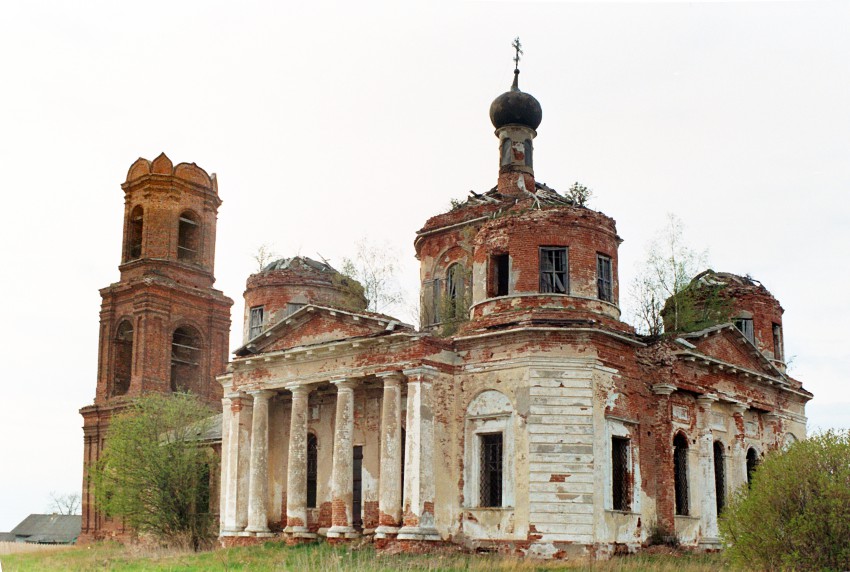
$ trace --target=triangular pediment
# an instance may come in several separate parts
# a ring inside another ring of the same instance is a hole
[[[679,338],[694,348],[687,353],[698,353],[717,361],[751,371],[774,377],[785,377],[734,325],[725,324],[697,332],[684,335]]]
[[[307,305],[273,325],[234,352],[239,357],[279,351],[297,347],[311,346],[348,339],[381,335],[388,332],[413,331],[413,328],[390,317],[376,314],[351,312],[322,306]]]

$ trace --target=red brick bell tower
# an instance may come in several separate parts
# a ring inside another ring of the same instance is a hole
[[[106,518],[96,510],[87,477],[88,467],[100,458],[111,415],[134,397],[151,392],[190,391],[218,408],[222,390],[214,377],[224,372],[227,363],[231,300],[213,288],[217,210],[220,204],[215,173],[211,176],[195,164],[181,163],[175,166],[164,153],[152,161],[140,158],[132,165],[122,186],[125,196],[123,243],[119,281],[102,289],[97,384],[94,403],[79,410],[84,420],[84,461],[81,541],[121,535],[126,532],[120,522]]]

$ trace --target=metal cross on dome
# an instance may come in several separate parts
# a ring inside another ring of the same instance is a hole
[[[512,43],[512,47],[515,49],[516,53],[514,58],[515,66],[515,71],[518,71],[518,65],[520,58],[524,53],[522,50],[522,48],[519,37],[517,36]]]

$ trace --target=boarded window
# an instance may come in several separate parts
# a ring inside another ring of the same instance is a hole
[[[459,264],[452,264],[448,269],[446,275],[446,296],[444,312],[448,320],[451,320],[463,318],[467,309],[465,306],[465,284],[463,267]]]
[[[512,141],[506,138],[502,140],[500,154],[500,166],[507,166],[511,164],[512,158]]]
[[[295,313],[306,305],[305,303],[287,303],[285,317]]]
[[[125,261],[135,260],[141,257],[142,250],[143,230],[143,208],[137,205],[132,211],[130,215],[127,242],[127,248]]]
[[[715,483],[717,515],[719,515],[725,506],[726,497],[725,457],[723,444],[716,440],[713,445],[714,475]]]
[[[308,433],[307,440],[307,474],[306,478],[307,488],[307,508],[315,508],[317,505],[317,487],[318,465],[318,443],[316,435],[312,433]]]
[[[773,335],[774,351],[774,358],[778,360],[784,361],[784,350],[782,334],[782,329],[781,325],[774,323],[772,326]]]
[[[682,433],[678,433],[674,439],[674,477],[675,499],[675,515],[689,515],[689,498],[688,475],[688,446],[687,439]]]
[[[618,437],[612,437],[611,444],[612,466],[612,488],[613,510],[628,511],[631,507],[630,464],[629,446],[630,442],[628,438]]]
[[[749,486],[751,484],[753,475],[758,465],[758,456],[756,450],[753,448],[749,448],[747,452],[746,459],[746,463],[747,481]]]
[[[171,355],[171,390],[177,392],[187,392],[200,393],[199,382],[201,349],[200,336],[196,330],[189,326],[183,326],[174,330],[172,338]]]
[[[506,296],[509,292],[510,264],[509,254],[505,253],[503,254],[497,254],[492,256],[490,262],[490,278],[488,286],[488,297]]]
[[[503,441],[502,433],[480,435],[480,473],[479,477],[480,507],[502,507]]]
[[[198,220],[194,214],[187,211],[183,213],[179,216],[178,232],[178,260],[189,262],[195,262],[200,248],[200,230]]]
[[[540,284],[539,288],[541,293],[556,293],[569,294],[568,269],[568,249],[564,247],[541,247],[539,251],[540,265]]]
[[[604,301],[613,302],[612,277],[611,258],[601,254],[597,254],[597,282],[598,298]]]
[[[114,362],[112,395],[117,396],[126,394],[129,389],[132,370],[133,343],[134,335],[132,323],[128,320],[123,320],[118,326],[114,343]]]
[[[249,339],[252,339],[257,336],[262,332],[264,323],[264,305],[250,308],[249,331]]]
[[[753,318],[736,318],[734,321],[734,325],[739,329],[750,342],[755,343],[754,336]]]

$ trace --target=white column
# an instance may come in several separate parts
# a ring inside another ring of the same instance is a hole
[[[267,507],[268,501],[268,416],[269,400],[275,393],[271,391],[260,390],[250,392],[253,397],[253,413],[251,438],[249,486],[247,532],[260,536],[266,534],[271,535],[268,525]]]
[[[287,490],[286,511],[287,525],[284,532],[296,538],[314,538],[316,534],[308,532],[307,499],[307,443],[309,386],[293,384],[285,387],[292,392],[291,416],[289,436],[289,446],[287,472]]]
[[[247,484],[248,458],[247,452],[250,435],[248,428],[251,422],[252,408],[246,394],[236,392],[229,394],[230,404],[230,426],[227,432],[227,443],[223,442],[223,452],[226,448],[226,463],[223,467],[223,477],[227,483],[222,488],[226,488],[225,499],[223,536],[242,534],[247,523],[247,492],[245,488]]]
[[[697,398],[697,410],[696,421],[698,436],[698,453],[699,459],[697,475],[698,479],[698,492],[700,500],[700,518],[702,532],[699,545],[708,548],[719,548],[720,544],[718,531],[713,446],[713,435],[711,429],[712,404],[719,399],[713,395],[703,395]]]
[[[358,535],[352,525],[353,497],[353,442],[354,420],[354,398],[353,394],[354,384],[353,380],[338,380],[332,382],[337,388],[335,427],[332,476],[332,526],[327,533],[328,538],[352,538]]]
[[[403,372],[408,379],[407,390],[407,436],[406,440],[403,515],[403,526],[399,531],[397,538],[401,540],[440,540],[441,538],[435,527],[434,503],[435,497],[434,453],[434,420],[432,386],[432,378],[436,372],[436,368],[424,366],[418,368],[410,369]]]
[[[744,416],[747,406],[743,404],[732,404],[731,409],[736,429],[732,446],[731,462],[727,464],[728,473],[730,481],[730,490],[737,490],[738,488],[747,484],[746,447],[745,437],[746,433]]]
[[[397,533],[401,524],[403,483],[401,481],[402,470],[401,411],[401,384],[404,377],[398,372],[388,372],[377,376],[383,380],[383,393],[381,427],[380,431],[381,447],[379,485],[379,525],[376,530],[376,538],[386,538]]]
[[[227,503],[228,493],[230,489],[229,470],[229,465],[231,458],[231,453],[229,449],[229,440],[231,420],[233,415],[231,408],[231,400],[229,394],[222,399],[222,410],[221,429],[222,433],[221,448],[221,458],[219,496],[219,516],[220,516],[219,529],[222,534],[225,530],[225,518]]]

